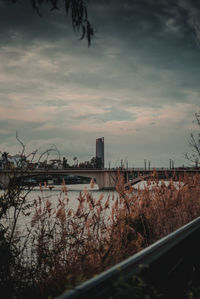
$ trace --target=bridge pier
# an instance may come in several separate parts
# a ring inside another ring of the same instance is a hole
[[[3,173],[1,173],[0,176],[0,188],[4,189],[4,190],[8,188],[10,181],[11,178],[9,174]]]
[[[108,171],[95,171],[92,170],[84,172],[84,176],[87,177],[94,178],[100,190],[107,189],[115,189],[118,177],[118,172],[114,171],[106,170]],[[15,177],[34,175],[36,171],[29,172],[25,173],[26,172],[21,173],[17,171],[6,170],[1,172],[0,173],[0,186],[2,189],[6,189],[9,185],[11,179]],[[80,176],[81,172],[76,170],[74,171],[65,171],[68,173],[72,173],[75,175]],[[47,173],[52,173],[51,171],[47,171]],[[38,173],[40,173],[39,170]],[[43,173],[45,172],[40,172]]]
[[[107,189],[115,189],[118,177],[118,173],[113,171],[103,171],[105,172],[95,173],[94,172],[93,176],[96,180],[96,182],[100,190]]]

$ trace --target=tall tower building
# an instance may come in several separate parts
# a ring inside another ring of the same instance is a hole
[[[104,137],[103,137],[96,139],[96,154],[97,162],[99,159],[100,163],[97,164],[101,164],[99,166],[99,168],[104,168]]]

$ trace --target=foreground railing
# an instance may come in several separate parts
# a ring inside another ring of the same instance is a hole
[[[56,298],[58,299],[87,298],[109,298],[109,296],[113,294],[114,290],[113,284],[117,282],[121,276],[125,282],[126,281],[136,274],[141,273],[141,269],[145,269],[144,265],[149,265],[144,275],[150,283],[157,283],[158,287],[163,286],[164,290],[165,288],[164,284],[168,281],[168,285],[165,291],[170,292],[169,284],[173,286],[173,296],[175,295],[174,286],[177,290],[180,284],[180,289],[184,287],[184,283],[186,283],[189,278],[187,272],[189,268],[193,267],[192,264],[195,263],[199,255],[200,239],[200,216],[194,220],[178,229],[155,243],[129,258],[97,276],[87,281],[73,289]],[[178,280],[177,278],[181,280],[181,285]]]

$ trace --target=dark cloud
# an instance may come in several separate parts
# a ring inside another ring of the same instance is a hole
[[[47,40],[53,43],[68,36],[72,34],[71,31],[71,26],[70,21],[63,12],[50,12],[49,7],[43,6],[42,13],[42,17],[39,17],[35,10],[33,10],[30,1],[23,0],[13,4],[10,2],[1,0],[1,18],[0,22],[1,28],[0,32],[1,42],[3,41],[5,46],[5,44],[10,44],[14,45],[19,44],[23,44],[25,47],[31,43],[43,40]]]
[[[183,144],[183,136],[191,129],[189,115],[199,107],[200,50],[195,40],[198,36],[193,25],[193,16],[199,14],[199,5],[197,1],[143,0],[94,0],[89,2],[88,7],[89,17],[96,31],[91,47],[87,48],[87,41],[78,41],[78,36],[73,32],[70,17],[66,17],[64,11],[50,12],[48,7],[43,6],[41,19],[32,9],[29,1],[22,0],[15,4],[0,0],[1,14],[0,24],[1,52],[0,78],[1,116],[1,146],[14,144],[11,138],[17,128],[28,144],[35,147],[44,142],[56,142],[63,153],[74,154],[85,160],[94,150],[95,138],[105,135],[111,155],[107,155],[112,159],[122,158],[121,154],[142,159],[147,153],[163,161],[174,153],[178,158]]]
[[[189,2],[184,1],[166,1],[134,0],[136,1],[129,0],[119,1],[121,0],[103,1],[100,2],[96,0],[88,3],[88,11],[92,23],[97,30],[97,40],[99,32],[105,34],[105,30],[111,34],[110,39],[122,34],[124,38],[130,39],[134,36],[138,37],[141,35],[144,37],[153,36],[166,30],[166,20],[172,20],[171,29],[180,26],[183,32],[187,32],[186,26],[190,8],[193,7],[199,10],[199,4],[194,1]],[[14,43],[33,40],[44,40],[57,41],[72,35],[71,21],[70,17],[66,17],[64,10],[50,12],[49,6],[43,4],[42,11],[42,18],[33,10],[29,1],[22,0],[15,4],[10,2],[1,0],[1,14],[2,16],[0,21],[1,27],[2,38]],[[184,2],[186,5],[180,5]]]

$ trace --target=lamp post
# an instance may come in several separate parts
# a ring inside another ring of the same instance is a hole
[[[196,158],[195,163],[195,168],[198,168],[198,164],[199,164],[198,158]]]
[[[146,171],[146,159],[144,159],[144,168]]]

